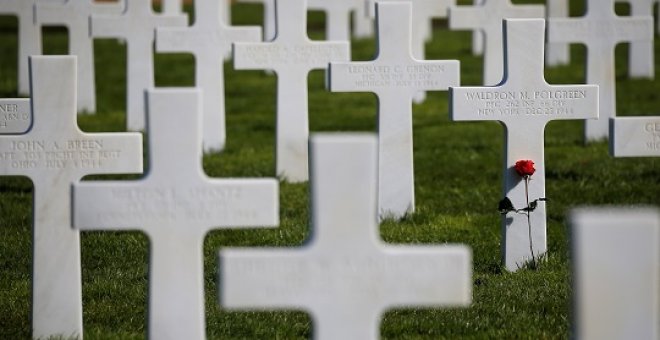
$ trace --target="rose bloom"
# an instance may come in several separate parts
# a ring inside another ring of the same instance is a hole
[[[522,177],[528,176],[532,176],[536,170],[535,170],[534,166],[534,162],[531,160],[521,160],[517,161],[514,167],[517,173]]]

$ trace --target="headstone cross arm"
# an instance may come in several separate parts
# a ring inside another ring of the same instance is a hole
[[[542,37],[544,33],[544,23],[537,19],[508,19],[504,21],[505,45],[504,78],[497,86],[487,87],[456,87],[450,89],[451,111],[452,119],[469,121],[498,120],[512,126],[523,124],[526,128],[535,122],[542,122],[541,129],[548,122],[555,119],[579,119],[596,118],[598,93],[597,86],[591,85],[549,85],[544,79],[544,43]]]
[[[198,116],[200,95],[196,90],[164,89],[148,92],[150,117],[149,122],[149,172],[144,179],[132,182],[86,182],[76,186],[74,193],[76,206],[80,213],[76,214],[75,226],[82,229],[96,228],[109,229],[114,227],[141,229],[152,235],[154,231],[161,232],[160,226],[185,224],[186,218],[190,219],[190,228],[198,230],[202,236],[214,227],[236,227],[254,225],[273,225],[276,212],[273,208],[273,202],[277,203],[275,180],[229,180],[208,178],[202,169],[201,131],[201,120]],[[131,215],[131,202],[147,213]],[[189,138],[171,138],[178,131],[187,131]],[[196,113],[182,120],[179,114],[190,111]],[[161,205],[170,208],[160,210]],[[101,216],[110,216],[104,220]],[[160,215],[155,212],[163,210]]]

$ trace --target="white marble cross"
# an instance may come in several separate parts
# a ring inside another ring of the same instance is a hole
[[[305,0],[276,0],[278,17],[276,38],[272,42],[258,43],[234,43],[234,65],[236,69],[249,70],[271,69],[275,71],[278,79],[277,90],[276,174],[292,182],[299,182],[308,180],[307,158],[308,120],[308,111],[307,80],[309,72],[314,69],[326,69],[331,61],[350,61],[350,50],[348,42],[311,41],[306,34],[306,15],[307,9]]]
[[[615,157],[660,157],[660,116],[640,116],[638,117],[616,117],[610,119],[610,153]]]
[[[330,1],[326,0],[307,0],[307,6],[309,10],[318,10],[326,12],[326,40],[337,41],[350,41],[351,39],[350,28],[351,24],[350,22],[351,12],[355,12],[359,4],[356,0],[334,0]]]
[[[471,253],[468,247],[460,245],[387,245],[380,241],[376,210],[377,145],[374,136],[363,135],[319,134],[311,138],[311,238],[304,247],[296,249],[278,248],[224,249],[219,252],[219,293],[221,306],[230,310],[262,309],[302,309],[310,313],[314,321],[313,338],[319,340],[342,339],[377,339],[380,319],[386,309],[416,306],[432,307],[449,306],[468,306],[471,302]]]
[[[570,64],[570,45],[566,43],[547,43],[546,48],[545,61],[547,66],[555,66]],[[547,0],[546,3],[547,19],[556,18],[567,18],[569,15],[569,11],[568,0]]]
[[[653,40],[654,36],[653,35],[651,41],[631,41],[629,49],[628,68],[629,76],[632,78],[645,78],[654,79],[655,75],[654,46]],[[657,0],[615,0],[618,2],[625,2],[630,4],[632,17],[653,17],[653,8]]]
[[[34,16],[34,7],[37,0],[2,0],[0,3],[0,14],[9,15],[16,15],[18,19],[18,93],[22,95],[29,95],[29,90],[28,57],[32,55],[38,55],[42,54],[42,49],[41,44],[42,40],[41,35],[41,28],[35,25]]]
[[[585,135],[588,141],[608,138],[608,120],[616,115],[615,62],[614,50],[616,45],[623,42],[640,41],[651,41],[653,34],[653,17],[620,17],[615,14],[614,7],[614,0],[587,0],[587,11],[585,16],[580,18],[552,18],[548,20],[548,29],[547,36],[550,43],[558,42],[565,43],[581,43],[586,45],[587,49],[586,84],[598,84],[600,93],[600,119],[586,122]]]
[[[28,176],[34,186],[33,217],[32,334],[32,338],[47,338],[53,336],[82,336],[82,302],[79,233],[72,228],[71,209],[71,185],[89,174],[136,173],[142,172],[142,144],[141,135],[137,133],[82,133],[76,123],[76,56],[32,56],[30,62],[33,121],[31,129],[25,135],[9,136],[0,136],[0,175]]]
[[[660,335],[658,324],[660,316],[659,308],[660,288],[660,213],[657,209],[645,208],[583,208],[572,211],[569,218],[571,225],[571,254],[573,269],[573,338],[578,339],[592,340],[609,339],[658,339]]]
[[[160,27],[177,27],[185,26],[187,22],[187,17],[183,15],[166,16],[154,13],[151,4],[151,0],[131,0],[126,3],[124,12],[120,16],[100,15],[92,15],[91,20],[91,36],[99,38],[116,38],[125,39],[127,46],[127,105],[126,112],[127,129],[135,131],[139,131],[145,129],[145,96],[144,91],[154,86],[153,48],[155,37],[155,28]]]
[[[231,47],[233,42],[261,42],[261,29],[257,27],[232,27],[224,20],[228,5],[227,0],[198,0],[194,2],[196,16],[194,24],[190,27],[182,28],[174,27],[158,28],[156,32],[156,51],[161,52],[189,52],[194,55],[196,64],[195,71],[195,83],[197,87],[203,90],[203,101],[202,105],[203,119],[203,143],[205,152],[219,151],[224,148],[226,140],[225,115],[224,59],[231,53]]]
[[[200,91],[191,89],[148,90],[149,118],[149,171],[143,179],[136,181],[88,181],[77,184],[73,189],[74,209],[74,226],[81,230],[141,230],[147,234],[150,240],[148,335],[150,339],[203,339],[205,334],[203,268],[203,239],[209,231],[222,228],[252,228],[258,226],[276,226],[278,222],[278,182],[274,179],[219,179],[207,177],[202,167]]]
[[[276,19],[275,0],[238,0],[239,2],[248,3],[259,3],[263,5],[263,37],[264,41],[271,41],[275,39],[276,33]]]
[[[483,4],[476,6],[454,6],[449,9],[449,24],[451,29],[478,29],[482,31],[485,41],[484,56],[483,85],[490,86],[498,84],[503,75],[503,49],[502,20],[508,18],[545,18],[545,7],[537,5],[514,5],[508,0],[483,0]]]
[[[90,113],[96,112],[95,74],[93,40],[90,36],[90,24],[89,17],[94,14],[109,15],[117,15],[121,13],[124,4],[118,3],[99,3],[92,0],[67,0],[63,3],[51,2],[37,2],[35,14],[37,26],[64,25],[68,31],[69,54],[78,56],[78,99],[77,106],[78,110]]]
[[[27,132],[31,125],[32,121],[32,116],[30,107],[30,100],[27,98],[20,98],[16,99],[0,99],[0,135],[5,134],[21,134]],[[0,155],[0,160],[4,159]]]
[[[412,128],[412,100],[414,95],[421,90],[447,90],[449,86],[456,86],[460,85],[459,62],[455,60],[437,61],[421,61],[411,55],[412,32],[411,34],[412,16],[410,3],[378,2],[376,10],[378,52],[376,60],[364,62],[331,63],[329,71],[329,89],[334,92],[374,92],[378,98],[379,177],[379,215],[386,217],[400,218],[414,211],[413,133]]]
[[[598,118],[598,87],[594,85],[549,85],[544,78],[544,46],[545,22],[541,19],[506,19],[504,29],[505,56],[504,65],[504,77],[497,87],[459,87],[450,89],[450,113],[454,121],[499,121],[506,127],[504,186],[504,196],[509,198],[518,210],[527,207],[525,182],[513,168],[517,160],[533,160],[536,164],[536,172],[529,182],[529,202],[545,196],[544,130],[547,123],[553,120]],[[530,247],[533,247],[534,257],[539,256],[546,252],[546,203],[541,201],[535,211],[531,212],[531,231],[526,214],[510,213],[502,218],[504,261],[507,269],[514,271],[532,258]]]

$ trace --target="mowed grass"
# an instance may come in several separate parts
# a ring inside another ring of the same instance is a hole
[[[409,245],[459,243],[468,245],[473,251],[473,303],[469,308],[399,309],[387,311],[379,328],[383,339],[491,338],[568,338],[570,325],[570,268],[566,214],[572,207],[587,205],[660,205],[660,160],[651,158],[612,159],[605,142],[583,145],[581,121],[560,121],[549,124],[545,133],[548,210],[548,257],[540,269],[507,273],[500,264],[500,216],[496,208],[501,196],[504,127],[495,122],[466,123],[449,121],[447,92],[432,92],[425,103],[414,106],[414,126],[416,213],[400,221],[384,221],[379,234],[388,243]],[[82,237],[82,271],[85,338],[92,339],[138,339],[146,336],[149,239],[141,232],[83,232]],[[275,229],[219,230],[207,234],[204,250],[207,335],[212,339],[304,339],[310,337],[315,324],[305,311],[226,312],[218,305],[217,251],[224,247],[301,247],[309,236],[309,201],[307,184],[280,183],[280,227]],[[235,71],[230,63],[225,64],[228,138],[225,152],[206,155],[203,162],[207,174],[214,177],[274,177],[274,114],[276,95],[276,77],[257,71]],[[0,176],[0,339],[30,338],[31,207],[32,184],[25,178]],[[332,93],[325,90],[323,71],[313,71],[309,78],[309,109],[311,132],[375,131],[377,98],[372,94]],[[86,131],[124,131],[125,122],[125,46],[111,40],[96,40],[98,114],[79,117],[79,125]],[[627,79],[627,45],[617,47],[617,97],[619,115],[657,115],[660,110],[660,85],[657,81]],[[470,55],[470,32],[448,32],[445,21],[436,21],[433,41],[427,44],[428,59],[461,59],[462,84],[480,84],[483,59]],[[0,16],[0,97],[16,97],[16,19]],[[191,55],[156,55],[157,86],[192,86],[194,61]],[[584,78],[585,47],[572,46],[572,64],[545,70],[549,83],[581,83]],[[66,52],[66,30],[46,28],[43,48],[48,55]],[[261,7],[254,5],[234,5],[233,18],[235,24],[258,24],[261,19]],[[354,40],[351,53],[354,60],[370,60],[376,52],[374,40]],[[311,12],[307,30],[314,39],[323,39],[323,15]],[[573,15],[583,13],[583,4],[574,4]],[[137,176],[113,176],[129,179]]]

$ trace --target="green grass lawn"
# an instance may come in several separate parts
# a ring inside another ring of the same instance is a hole
[[[500,264],[500,216],[497,210],[502,188],[503,127],[495,122],[471,123],[449,121],[447,92],[432,92],[425,103],[414,106],[414,126],[416,213],[399,222],[385,221],[379,230],[385,242],[399,244],[428,244],[463,243],[472,248],[474,265],[472,306],[462,309],[397,309],[385,313],[380,331],[384,339],[487,338],[568,338],[570,326],[570,269],[566,215],[571,208],[584,205],[660,205],[660,159],[615,159],[609,156],[606,142],[583,145],[581,121],[553,121],[546,130],[546,159],[548,210],[548,257],[540,269],[507,273]],[[82,234],[82,267],[85,336],[90,339],[141,338],[145,337],[149,239],[139,232],[86,232]],[[211,232],[205,240],[205,284],[207,333],[209,338],[308,339],[314,326],[309,315],[302,311],[274,312],[225,312],[217,303],[217,251],[223,247],[300,247],[309,236],[308,184],[280,184],[281,227],[269,230],[224,230]],[[259,71],[236,71],[225,63],[226,81],[228,142],[225,152],[204,156],[204,168],[211,177],[253,177],[274,176],[274,141],[275,77]],[[0,176],[0,339],[30,338],[31,213],[32,185],[26,178]],[[332,93],[325,91],[323,71],[314,71],[309,78],[310,131],[376,131],[376,97],[370,94]],[[79,125],[86,131],[124,131],[125,122],[125,47],[112,40],[96,40],[98,114],[79,117]],[[617,47],[617,97],[619,115],[657,115],[660,110],[660,82],[627,79],[627,45]],[[447,31],[445,21],[437,21],[433,41],[427,45],[428,59],[461,59],[462,84],[475,85],[481,82],[482,58],[470,55],[470,33]],[[16,97],[16,19],[0,16],[0,97]],[[189,55],[158,55],[156,59],[157,86],[189,86],[193,84],[194,59]],[[585,47],[573,46],[571,65],[545,70],[549,83],[581,83],[584,78]],[[43,48],[48,55],[66,52],[66,30],[46,29]],[[236,24],[258,24],[261,19],[260,6],[236,4],[232,18]],[[353,60],[370,60],[375,53],[374,40],[356,40],[352,46]],[[323,15],[311,13],[308,27],[314,39],[322,39]],[[582,4],[574,4],[573,15],[583,13]]]

